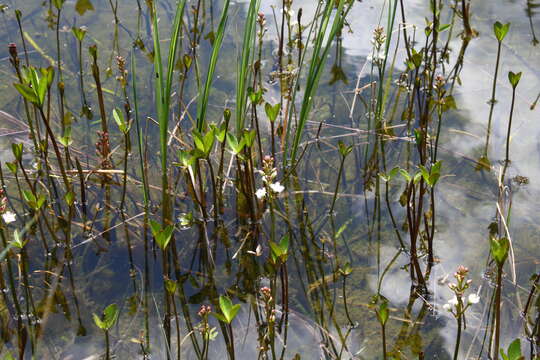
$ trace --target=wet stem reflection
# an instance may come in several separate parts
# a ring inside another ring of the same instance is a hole
[[[72,357],[187,359],[316,359],[486,358],[523,359],[520,336],[527,338],[531,360],[539,355],[538,273],[532,277],[525,305],[521,307],[516,271],[518,251],[511,222],[512,190],[510,142],[514,117],[520,107],[518,84],[528,80],[520,71],[507,73],[512,92],[505,141],[505,156],[499,168],[492,160],[496,141],[490,137],[497,115],[498,73],[507,60],[503,45],[511,24],[496,21],[491,29],[497,44],[485,145],[477,161],[447,150],[451,129],[457,121],[462,72],[471,41],[481,41],[471,0],[430,0],[422,25],[414,25],[409,17],[418,9],[403,0],[388,0],[371,34],[370,53],[360,58],[349,58],[345,44],[366,38],[355,32],[355,15],[369,6],[364,2],[348,0],[306,2],[299,0],[233,2],[204,0],[108,2],[50,0],[39,4],[17,4],[21,9],[0,6],[10,35],[19,38],[8,45],[8,88],[13,104],[0,117],[15,130],[6,135],[9,157],[0,166],[0,289],[1,356],[18,359]],[[449,179],[464,160],[471,161],[478,175],[497,183],[496,208],[483,249],[490,249],[486,264],[493,281],[473,282],[466,242],[454,278],[442,294],[449,299],[441,305],[435,277],[444,269],[445,229],[450,225],[443,201],[452,185]],[[516,291],[523,334],[513,333],[516,322],[507,302],[511,291]],[[533,45],[537,43],[533,20],[536,5],[532,0],[526,3]],[[446,345],[440,331],[448,319],[458,327]],[[479,318],[476,304],[484,305],[488,316]],[[353,87],[347,79],[355,71],[358,78]],[[401,273],[408,279],[392,289]],[[404,289],[404,301],[393,296]],[[76,323],[76,333],[67,331]]]

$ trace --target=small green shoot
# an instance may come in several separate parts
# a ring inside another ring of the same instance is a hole
[[[282,238],[279,244],[272,241],[269,242],[271,250],[271,254],[273,262],[277,262],[277,260],[281,261],[283,263],[287,260],[289,247],[289,235],[287,234],[282,237]]]
[[[219,299],[219,303],[222,314],[212,313],[217,319],[227,324],[231,324],[240,309],[241,305],[239,304],[233,304],[228,296],[222,295]]]
[[[113,303],[105,308],[101,316],[94,313],[93,315],[94,323],[102,330],[107,332],[114,326],[117,321],[119,313],[119,310],[116,304]]]
[[[156,242],[160,248],[164,251],[167,247],[172,237],[174,229],[174,225],[169,225],[164,228],[157,222],[153,220],[150,220],[150,225],[152,234]]]
[[[509,346],[506,355],[503,350],[504,349],[500,349],[500,353],[503,359],[504,360],[523,360],[526,358],[522,355],[521,348],[521,342],[519,338],[513,341]]]
[[[498,21],[494,23],[493,28],[495,36],[499,42],[502,42],[506,36],[508,32],[510,27],[510,23],[502,24],[502,23]]]
[[[505,237],[498,239],[492,237],[490,241],[490,249],[491,255],[496,262],[497,262],[498,266],[502,266],[504,263],[508,255],[509,249],[510,243],[509,245],[509,240]]]
[[[508,78],[510,83],[514,89],[516,88],[519,83],[520,80],[523,72],[515,73],[511,71],[508,74]]]

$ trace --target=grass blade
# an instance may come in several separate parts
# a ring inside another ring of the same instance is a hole
[[[230,0],[226,0],[222,12],[220,21],[214,43],[207,72],[207,76],[202,94],[200,94],[200,98],[198,103],[197,120],[197,131],[202,132],[205,127],[206,123],[205,121],[209,95],[211,89],[211,85],[217,62],[224,35],[226,25],[228,18],[228,11]]]
[[[254,42],[256,30],[255,31],[257,16],[260,6],[260,0],[251,0],[250,3],[246,19],[244,30],[244,34],[242,46],[242,54],[241,61],[238,65],[237,74],[236,116],[236,126],[237,136],[240,136],[245,124],[245,114],[248,96],[246,87],[249,82],[249,78],[250,62],[253,56]]]

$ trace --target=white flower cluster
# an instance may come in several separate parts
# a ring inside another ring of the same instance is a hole
[[[276,182],[274,183],[269,183],[268,186],[272,192],[272,193],[277,194],[278,194],[284,191],[285,187],[279,183],[281,182]],[[267,192],[266,187],[262,187],[257,190],[255,194],[256,194],[257,198],[260,199],[264,198],[267,194]]]
[[[265,156],[263,160],[263,170],[258,171],[261,175],[264,186],[258,189],[255,194],[258,199],[262,199],[269,195],[275,195],[280,193],[284,191],[284,187],[279,181],[275,181],[277,174],[277,168],[273,167],[274,163],[274,159],[269,156]]]
[[[370,40],[373,45],[373,49],[372,53],[368,57],[368,61],[370,61],[377,66],[383,66],[386,57],[385,54],[385,50],[383,46],[386,41],[386,35],[383,27],[376,27],[373,32],[373,38]]]
[[[458,307],[459,303],[458,298],[454,296],[450,299],[449,299],[447,303],[443,305],[443,309],[447,311],[451,312]],[[468,296],[466,306],[473,305],[479,303],[480,299],[480,297],[475,293],[473,293]]]
[[[10,211],[6,211],[6,212],[2,214],[2,217],[5,223],[8,224],[13,222],[16,221],[16,214]]]

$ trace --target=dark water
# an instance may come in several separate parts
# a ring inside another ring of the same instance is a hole
[[[536,1],[472,1],[472,24],[479,33],[467,50],[459,83],[454,90],[457,109],[445,114],[439,151],[444,170],[435,194],[437,209],[434,248],[437,262],[428,281],[429,296],[412,292],[406,251],[401,252],[383,195],[368,185],[362,174],[373,138],[365,109],[357,105],[351,112],[355,89],[377,80],[370,62],[372,30],[379,24],[386,26],[387,1],[364,0],[355,4],[348,18],[349,31],[344,31],[340,46],[331,52],[304,139],[315,144],[307,149],[298,172],[298,184],[285,190],[291,200],[300,196],[303,209],[291,209],[291,222],[295,231],[288,262],[290,307],[286,360],[298,354],[304,359],[332,358],[327,344],[334,343],[343,359],[381,359],[381,330],[371,303],[377,291],[389,300],[391,317],[387,329],[387,345],[396,358],[416,359],[422,351],[426,359],[451,359],[456,335],[455,319],[442,307],[453,296],[447,285],[458,265],[468,266],[472,292],[477,292],[481,300],[467,311],[467,326],[462,337],[461,359],[477,358],[481,348],[493,290],[493,280],[488,263],[489,248],[488,227],[496,216],[498,195],[497,179],[501,171],[512,90],[505,77],[508,71],[524,72],[518,89],[511,138],[511,161],[507,178],[527,177],[527,184],[509,181],[505,206],[512,210],[509,230],[514,251],[504,279],[502,347],[523,335],[524,320],[520,315],[531,286],[529,278],[539,271],[540,254],[538,217],[540,190],[539,110],[530,108],[540,92],[540,45],[535,45],[536,34],[540,31],[540,10]],[[97,358],[103,353],[103,335],[96,329],[90,316],[114,301],[121,307],[119,324],[111,332],[113,350],[119,359],[143,358],[136,340],[144,330],[143,297],[148,296],[152,359],[166,359],[162,322],[163,312],[160,257],[151,255],[147,284],[145,278],[141,196],[138,186],[129,187],[128,200],[134,269],[131,277],[120,213],[113,210],[109,243],[103,237],[104,224],[98,220],[90,235],[78,230],[74,237],[76,292],[87,336],[76,336],[77,326],[72,291],[65,290],[70,317],[59,304],[48,320],[37,358],[74,359]],[[99,114],[89,66],[88,45],[98,44],[102,72],[115,68],[116,46],[127,59],[137,32],[137,8],[134,1],[119,0],[120,25],[117,40],[109,2],[93,0],[95,10],[80,16],[74,12],[75,1],[67,1],[62,15],[60,37],[63,52],[68,108],[77,120],[74,131],[81,160],[90,163],[95,159],[93,144],[99,125]],[[56,41],[54,30],[47,27],[46,17],[49,4],[28,0],[9,1],[0,26],[3,43],[15,42],[23,51],[12,9],[22,9],[26,44],[32,65],[55,65]],[[211,275],[219,294],[234,288],[235,302],[248,301],[251,288],[270,285],[261,257],[248,266],[231,257],[242,245],[242,232],[230,210],[226,224],[230,247],[219,246],[216,272]],[[244,1],[231,4],[231,19],[219,60],[210,105],[209,117],[219,119],[225,106],[234,107],[236,61],[239,57],[246,6]],[[200,304],[208,304],[216,294],[209,288],[198,243],[203,238],[197,225],[177,232],[186,308],[195,323]],[[488,149],[493,171],[477,171],[476,162],[484,150],[497,43],[492,32],[492,23],[496,21],[511,22],[511,29],[503,44],[496,103]],[[257,326],[246,302],[234,324],[237,341],[237,359],[257,359]],[[393,121],[395,138],[386,145],[387,168],[411,166],[411,137],[399,115]],[[11,84],[15,81],[6,46],[0,69],[0,109],[22,120],[23,103]],[[354,154],[346,158],[335,208],[335,225],[340,231],[338,254],[330,253],[331,226],[328,214],[338,175],[339,155],[335,147],[339,139],[356,144]],[[141,115],[154,117],[152,64],[142,50],[136,52]],[[263,74],[272,73],[278,46],[274,11],[279,15],[280,4],[262,0],[261,10],[268,20],[263,57]],[[78,80],[78,49],[70,27],[84,25],[89,29],[83,45],[83,63],[88,99],[95,116],[91,122],[79,115],[81,101]],[[416,32],[421,44],[425,16],[431,16],[427,1],[406,1],[407,28]],[[159,185],[158,139],[157,126],[149,120],[150,184]],[[331,270],[336,262],[351,264],[353,271],[346,281],[348,310],[355,326],[350,328],[343,304],[341,277],[334,279]],[[398,201],[404,186],[398,181],[389,187],[390,206],[399,226],[407,220],[405,210]],[[107,108],[117,107],[122,98],[115,76],[103,76]],[[160,27],[167,29],[175,11],[173,1],[160,1]],[[296,14],[301,7],[305,23],[312,17],[316,6],[313,1],[297,0],[292,4]],[[267,74],[265,99],[273,103],[279,101],[279,86]],[[148,13],[144,12],[140,26],[141,37],[149,50],[152,46]],[[180,320],[185,359],[194,358],[185,320]],[[220,335],[211,344],[210,359],[226,359],[223,341]],[[404,70],[405,50],[402,45],[397,48],[394,75]],[[186,85],[184,100],[187,104],[196,96],[197,86],[195,78]],[[177,200],[176,216],[194,210],[187,199]],[[201,69],[205,69],[210,47],[206,40],[200,46]],[[90,207],[101,203],[105,192],[96,185]],[[296,211],[304,212],[311,234],[306,238]],[[462,42],[455,33],[450,45],[454,58]],[[138,180],[136,155],[131,156],[130,176]],[[159,215],[159,194],[153,194],[152,214]],[[216,1],[212,20],[217,24],[221,5]],[[7,150],[13,137],[1,136],[0,141]],[[121,135],[110,135],[114,147],[122,143]],[[10,151],[1,151],[2,162],[10,160]],[[188,111],[194,117],[197,108],[194,104]],[[13,129],[12,125],[2,122],[2,128]],[[362,94],[369,100],[369,88]],[[214,318],[212,325],[222,332]],[[31,270],[39,270],[39,260]],[[167,30],[161,35],[168,42]]]

